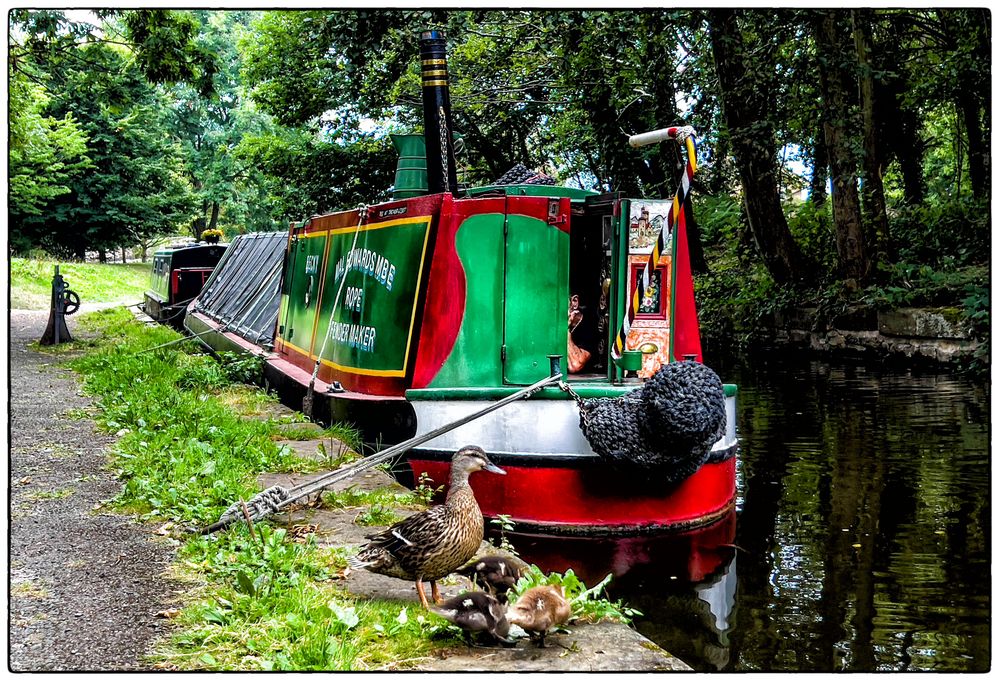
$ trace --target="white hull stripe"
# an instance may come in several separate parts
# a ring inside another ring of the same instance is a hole
[[[466,445],[474,444],[491,453],[542,456],[599,457],[592,449],[579,427],[579,415],[575,402],[558,400],[539,400],[530,402],[516,402],[424,443],[419,449],[447,451],[456,451]],[[488,405],[487,401],[455,400],[411,401],[417,417],[417,435],[423,434],[468,415]],[[737,442],[735,430],[735,396],[725,397],[727,424],[725,436],[713,445],[712,451],[730,450]]]

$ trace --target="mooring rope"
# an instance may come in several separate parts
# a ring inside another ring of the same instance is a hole
[[[637,279],[627,313],[622,320],[622,324],[610,352],[614,359],[620,359],[625,348],[625,343],[641,301],[650,282],[651,273],[656,268],[675,224],[680,228],[685,227],[684,203],[689,199],[690,185],[697,166],[696,155],[696,134],[693,128],[689,126],[666,128],[667,136],[685,145],[687,153],[687,162],[669,212],[641,274]]]
[[[250,520],[258,520],[322,489],[397,457],[410,449],[479,418],[517,400],[529,397],[547,386],[559,384],[563,378],[562,373],[556,373],[487,406],[480,410],[439,427],[429,432],[389,447],[368,457],[356,464],[327,473],[314,480],[289,488],[275,485],[259,493],[247,501],[237,501],[228,508],[216,523],[196,531],[201,534],[208,534],[225,527],[244,518],[242,510],[245,503]]]

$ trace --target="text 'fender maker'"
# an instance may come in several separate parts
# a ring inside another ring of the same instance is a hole
[[[443,35],[431,30],[420,36],[426,136],[396,136],[401,156],[392,202],[314,217],[291,228],[281,251],[261,234],[236,238],[184,324],[215,349],[239,349],[264,355],[267,380],[294,406],[301,406],[304,392],[311,412],[320,419],[353,423],[368,441],[383,446],[432,431],[549,376],[551,356],[560,356],[568,385],[582,399],[619,397],[635,390],[663,365],[702,357],[682,207],[695,161],[692,140],[687,142],[691,163],[679,194],[671,200],[640,199],[528,182],[459,189],[456,178]],[[407,455],[413,481],[427,476],[444,485],[451,456],[466,443],[481,446],[508,475],[475,477],[472,486],[485,516],[507,515],[520,527],[571,533],[627,532],[706,525],[732,512],[735,495],[735,385],[724,385],[726,424],[707,461],[682,482],[670,486],[611,465],[594,452],[580,428],[580,411],[573,394],[552,386],[411,449]],[[688,129],[670,128],[655,139],[684,137]]]

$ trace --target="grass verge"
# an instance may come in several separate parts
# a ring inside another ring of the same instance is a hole
[[[189,670],[357,670],[410,668],[437,650],[460,642],[454,631],[441,619],[393,602],[355,600],[340,584],[346,563],[343,551],[318,547],[312,534],[300,543],[289,537],[285,529],[257,522],[254,535],[243,524],[210,536],[181,535],[174,575],[191,586],[168,637],[159,643],[151,659],[159,668]],[[117,308],[87,315],[80,322],[99,339],[79,343],[85,354],[70,360],[70,366],[83,375],[85,390],[95,398],[98,424],[120,436],[111,454],[111,465],[125,485],[111,507],[139,514],[139,519],[180,527],[203,526],[215,521],[231,502],[258,492],[254,476],[263,471],[306,471],[322,463],[304,461],[277,443],[284,425],[278,421],[240,418],[233,406],[261,407],[267,400],[249,397],[225,378],[234,367],[198,353],[192,341],[150,351],[145,349],[179,338],[171,329],[138,325],[127,311]],[[341,499],[344,504],[404,502],[398,499]]]
[[[65,263],[53,260],[12,257],[10,261],[10,305],[12,309],[48,309],[50,304],[51,288],[55,265],[60,265],[60,274],[68,281],[70,288],[79,294],[83,302],[139,303],[149,283],[151,263],[106,264],[88,263]]]

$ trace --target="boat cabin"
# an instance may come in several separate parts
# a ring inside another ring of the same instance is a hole
[[[170,324],[178,329],[182,327],[184,312],[187,306],[201,291],[212,272],[226,250],[226,244],[194,244],[162,249],[154,253],[149,289],[144,294],[144,311],[155,320]]]

